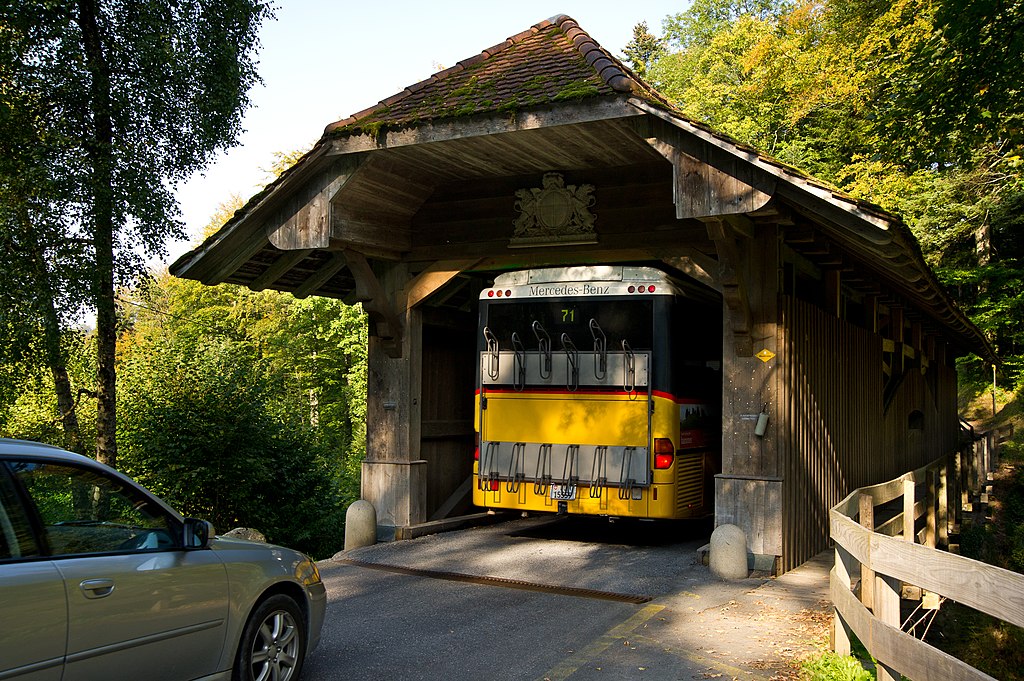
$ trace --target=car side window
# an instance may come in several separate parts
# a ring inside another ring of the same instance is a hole
[[[5,467],[0,462],[0,561],[38,556],[40,552],[26,514],[17,495],[13,481]]]
[[[50,555],[57,556],[165,549],[172,548],[177,544],[171,519],[144,494],[116,479],[86,468],[43,462],[14,462],[10,467],[31,498],[39,514]]]

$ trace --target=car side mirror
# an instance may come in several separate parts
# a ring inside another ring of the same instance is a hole
[[[209,548],[215,535],[214,529],[211,523],[207,521],[195,518],[185,518],[184,523],[184,547],[187,549],[204,549]]]

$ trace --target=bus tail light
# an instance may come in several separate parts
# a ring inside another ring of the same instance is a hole
[[[655,465],[655,469],[663,470],[670,468],[674,460],[675,449],[671,440],[667,438],[656,438],[654,441]]]
[[[479,462],[480,458],[480,435],[478,431],[474,437],[475,444],[474,455],[474,460]]]

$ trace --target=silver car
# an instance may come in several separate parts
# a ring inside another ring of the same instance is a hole
[[[126,679],[179,681],[189,679],[297,680],[305,657],[319,643],[327,596],[314,562],[302,553],[273,545],[215,537],[208,522],[184,517],[123,474],[82,456],[37,443],[0,439],[0,680],[64,681]]]

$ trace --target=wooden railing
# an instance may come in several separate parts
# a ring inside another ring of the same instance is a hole
[[[879,681],[905,677],[916,680],[992,679],[986,674],[907,633],[901,617],[901,593],[923,593],[930,606],[935,607],[942,596],[1018,626],[1024,626],[1024,575],[967,558],[936,547],[948,547],[949,529],[955,525],[968,490],[976,480],[984,484],[991,461],[991,439],[986,439],[978,451],[946,457],[891,481],[857,489],[831,510],[830,523],[836,556],[830,587],[835,613],[835,652],[849,655],[851,631],[878,662],[876,672]]]

